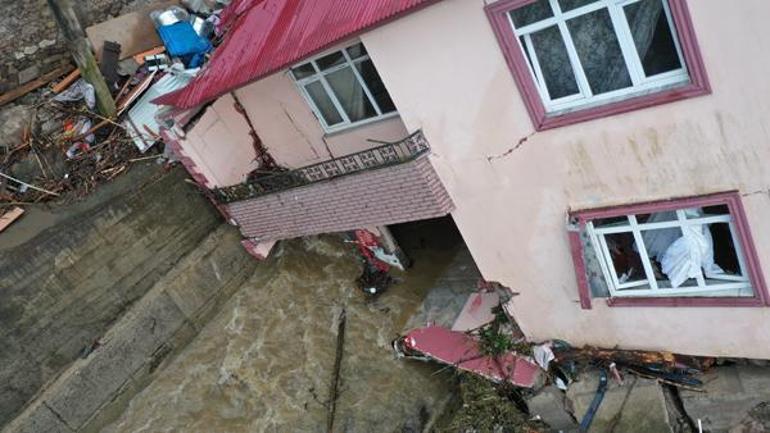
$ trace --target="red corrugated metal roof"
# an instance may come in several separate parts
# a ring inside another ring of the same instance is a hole
[[[224,26],[230,28],[227,37],[219,47],[202,73],[185,88],[157,99],[156,103],[175,106],[179,108],[192,108],[284,68],[345,39],[438,0],[234,0],[223,13]]]

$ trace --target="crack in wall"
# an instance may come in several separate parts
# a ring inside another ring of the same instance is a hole
[[[492,160],[505,158],[523,146],[536,132],[534,132],[522,138],[517,142],[518,143],[501,154],[497,155],[493,155],[487,156],[487,162],[491,162]]]

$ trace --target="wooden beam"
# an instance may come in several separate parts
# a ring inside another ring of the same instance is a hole
[[[67,43],[72,56],[80,71],[83,78],[95,88],[97,108],[98,112],[105,117],[113,117],[116,112],[115,103],[110,90],[101,73],[96,60],[87,41],[85,34],[75,13],[71,0],[46,0]]]
[[[4,230],[24,214],[25,210],[19,207],[15,207],[15,208],[1,215],[0,216],[0,233]]]
[[[41,76],[23,85],[3,94],[0,94],[0,106],[4,105],[37,89],[49,83],[55,79],[68,72],[71,68],[68,66],[63,66]]]
[[[74,81],[80,77],[80,72],[77,68],[69,74],[59,82],[52,87],[52,91],[56,94],[60,93],[69,87]]]

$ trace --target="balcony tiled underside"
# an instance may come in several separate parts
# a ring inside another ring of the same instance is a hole
[[[227,205],[229,212],[239,225],[244,236],[261,240],[276,240],[325,233],[346,231],[373,225],[387,225],[445,216],[453,210],[453,203],[430,163],[427,154],[412,161],[395,166],[364,172]]]

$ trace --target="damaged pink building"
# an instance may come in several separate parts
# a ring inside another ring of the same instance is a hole
[[[524,333],[533,341],[557,338],[581,345],[672,351],[696,355],[770,358],[770,297],[765,286],[770,258],[770,147],[767,127],[770,63],[763,50],[770,42],[764,19],[770,18],[770,3],[765,1],[671,0],[375,0],[369,1],[235,0],[222,18],[227,36],[204,71],[185,88],[158,101],[175,107],[174,126],[165,131],[166,139],[183,157],[183,163],[241,230],[250,248],[281,239],[452,215],[485,279],[499,282],[518,293],[509,305]]]

